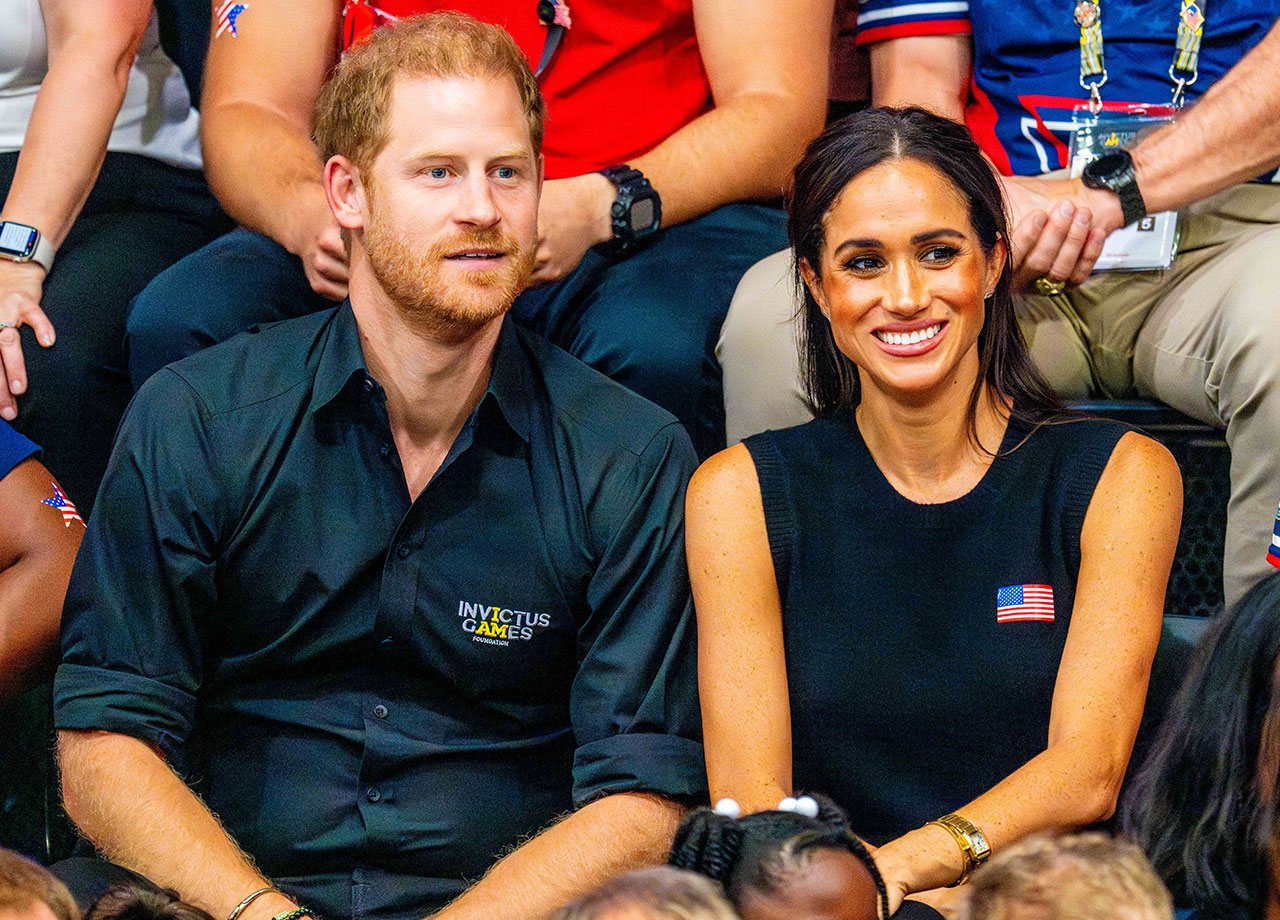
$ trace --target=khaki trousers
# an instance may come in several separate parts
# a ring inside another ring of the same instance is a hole
[[[1265,560],[1280,499],[1280,185],[1242,184],[1187,208],[1180,219],[1180,251],[1170,270],[1133,273],[1098,273],[1078,288],[1053,297],[1029,296],[1018,302],[1018,318],[1037,365],[1065,398],[1143,396],[1157,399],[1200,421],[1223,429],[1232,454],[1223,588],[1228,605],[1237,601],[1250,586],[1275,570]],[[796,304],[789,253],[783,251],[756,263],[740,282],[716,348],[724,373],[727,430],[730,444],[758,431],[798,424],[811,417],[800,386],[793,322]]]

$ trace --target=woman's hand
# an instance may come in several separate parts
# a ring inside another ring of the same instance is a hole
[[[19,332],[21,325],[30,326],[34,331],[38,342],[45,347],[53,345],[55,338],[54,328],[40,307],[45,270],[39,263],[0,261],[0,373],[5,384],[0,389],[0,417],[8,421],[16,419],[17,405],[15,397],[27,391],[28,383]]]

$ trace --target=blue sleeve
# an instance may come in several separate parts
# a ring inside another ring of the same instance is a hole
[[[0,420],[0,479],[7,475],[20,463],[39,452],[38,446],[12,428],[7,422]]]
[[[967,34],[972,32],[969,16],[969,0],[942,0],[938,2],[919,2],[915,0],[861,0],[858,13],[856,42],[861,46],[895,38],[947,34]]]
[[[704,800],[707,795],[697,691],[695,625],[684,551],[684,492],[697,461],[687,434],[678,425],[670,424],[655,437],[616,490],[606,516],[608,536],[587,592],[590,613],[579,632],[579,668],[571,689],[570,712],[577,743],[573,770],[575,803],[582,804],[607,793],[642,790],[684,800]]]

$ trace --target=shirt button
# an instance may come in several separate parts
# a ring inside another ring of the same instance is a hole
[[[381,797],[380,791],[376,788],[371,787],[366,792],[366,797],[369,802],[376,803],[380,801]]]
[[[384,653],[389,653],[392,649],[395,641],[390,637],[385,637],[380,641],[379,646]]]
[[[382,704],[378,704],[374,706],[373,711],[374,715],[379,719],[385,719],[388,715],[388,708]]]
[[[366,376],[363,382],[364,389],[367,393],[371,393],[374,388],[374,384],[372,379]]]
[[[405,544],[401,544],[397,550],[397,555],[402,559],[407,558],[411,551],[409,546]]]
[[[388,444],[383,444],[380,448],[380,454],[383,458],[387,458],[390,452],[390,448]]]

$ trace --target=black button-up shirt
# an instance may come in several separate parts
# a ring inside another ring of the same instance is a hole
[[[383,390],[366,370],[353,312],[347,306],[275,325],[198,354],[158,374],[140,391],[126,417],[70,586],[55,694],[59,728],[117,731],[154,743],[178,766],[235,838],[277,884],[326,917],[414,918],[449,901],[510,846],[575,806],[607,793],[644,789],[683,799],[706,795],[694,667],[692,612],[683,549],[683,491],[696,460],[685,433],[669,415],[508,321],[501,332],[488,389],[432,481],[412,504],[391,435]]]

